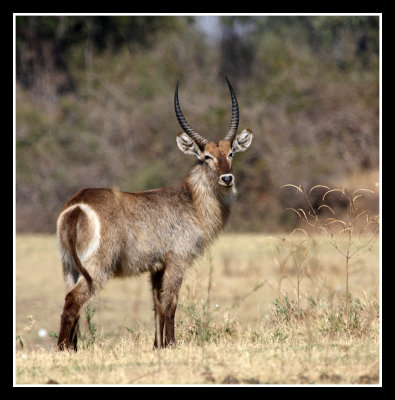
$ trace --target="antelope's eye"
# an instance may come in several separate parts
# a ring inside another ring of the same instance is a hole
[[[205,160],[213,159],[212,158],[212,157],[208,155],[205,155]]]

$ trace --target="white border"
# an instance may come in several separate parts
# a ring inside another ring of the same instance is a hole
[[[13,123],[13,351],[13,387],[20,387],[102,387],[173,387],[254,387],[258,387],[262,388],[269,387],[382,387],[382,222],[383,218],[382,201],[382,13],[13,13]],[[212,385],[191,384],[189,385],[169,384],[158,385],[154,384],[150,385],[136,384],[127,385],[109,384],[72,384],[68,385],[30,384],[16,384],[16,367],[15,363],[16,345],[15,334],[16,336],[16,327],[15,322],[16,318],[16,250],[15,246],[16,232],[16,216],[15,212],[16,196],[16,148],[15,144],[16,132],[16,117],[15,113],[16,103],[16,31],[15,16],[56,16],[58,15],[69,16],[158,16],[156,15],[165,16],[318,16],[322,15],[327,16],[379,16],[379,61],[380,65],[379,70],[379,126],[379,155],[380,159],[379,164],[379,199],[380,219],[379,236],[380,244],[379,248],[380,266],[379,276],[380,332],[379,359],[380,370],[379,371],[379,384],[344,384],[334,385],[319,384],[315,385],[309,384],[288,384],[276,385],[272,384],[262,385],[224,385],[220,384]]]

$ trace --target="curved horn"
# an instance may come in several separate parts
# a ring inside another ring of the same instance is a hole
[[[204,147],[208,142],[209,141],[199,135],[196,131],[192,129],[186,120],[182,112],[179,104],[178,95],[178,82],[177,82],[174,99],[175,112],[179,123],[185,133],[193,139],[198,145],[202,150]]]
[[[226,75],[225,77],[230,91],[232,102],[232,116],[231,121],[230,128],[228,133],[224,139],[232,143],[234,139],[237,132],[239,121],[239,109],[237,99],[234,91]]]

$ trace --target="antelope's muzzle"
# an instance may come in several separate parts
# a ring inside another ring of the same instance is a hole
[[[234,181],[234,178],[232,174],[224,174],[220,176],[219,183],[224,186],[232,186]]]

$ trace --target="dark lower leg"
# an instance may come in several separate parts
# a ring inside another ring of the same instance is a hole
[[[64,309],[61,318],[61,323],[58,340],[58,346],[59,350],[69,349],[73,341],[74,350],[76,349],[77,343],[76,326],[78,326],[78,323],[80,307],[75,303],[71,291],[66,297]]]
[[[155,334],[154,347],[156,348],[163,347],[163,337],[164,321],[164,317],[161,306],[161,291],[162,285],[163,271],[159,271],[151,274],[151,279],[153,296],[155,317]]]
[[[165,346],[171,346],[176,344],[174,322],[177,303],[177,300],[175,300],[174,304],[171,305],[169,312],[165,314]]]
[[[163,347],[163,337],[164,323],[164,319],[162,313],[159,313],[155,312],[155,334],[154,347],[156,348]]]
[[[73,326],[71,330],[70,341],[70,343],[75,351],[77,351],[77,344],[78,332],[79,320],[79,316],[78,316],[75,321]]]
[[[166,346],[171,346],[176,344],[175,333],[174,322],[178,299],[178,296],[183,277],[184,269],[184,262],[177,256],[170,252],[167,254],[166,261],[166,266],[163,277],[163,284],[161,300],[161,305],[164,312],[165,345]]]
[[[66,295],[64,308],[61,318],[61,322],[58,340],[58,349],[60,350],[69,349],[71,346],[76,352],[77,348],[77,336],[79,319],[79,315],[82,305],[88,300],[92,293],[85,281],[81,281]]]

